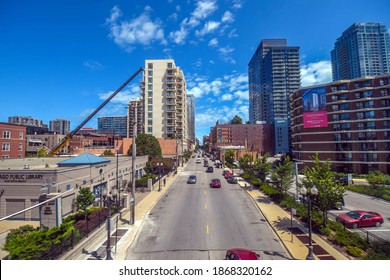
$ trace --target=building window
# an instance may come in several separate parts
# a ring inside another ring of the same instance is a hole
[[[10,151],[10,144],[8,143],[3,143],[2,146],[2,151]]]
[[[167,67],[168,69],[172,69],[173,66],[172,63],[167,63]]]
[[[19,139],[23,139],[24,135],[23,132],[20,132],[19,135]]]
[[[153,71],[148,71],[148,76],[153,76]]]
[[[148,133],[152,133],[153,132],[152,127],[148,127]]]
[[[148,112],[150,113],[148,113],[148,118],[153,118],[153,113]]]
[[[153,95],[153,91],[148,91],[148,97],[152,97]]]
[[[153,104],[153,98],[148,98],[148,104]]]
[[[153,83],[153,78],[149,77],[148,79],[148,83]]]
[[[23,149],[23,144],[19,144],[19,151],[22,151]]]
[[[148,105],[148,111],[153,111],[153,106],[152,105]]]
[[[153,124],[153,120],[148,120],[148,125],[152,126]]]
[[[153,63],[148,63],[148,69],[153,69]]]
[[[3,131],[3,138],[6,139],[10,139],[10,135],[11,135],[10,131]]]
[[[148,85],[148,90],[153,90],[153,85]]]
[[[340,104],[340,108],[339,106],[340,110],[348,110],[349,109],[349,105],[346,103]]]

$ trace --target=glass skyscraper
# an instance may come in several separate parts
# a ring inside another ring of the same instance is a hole
[[[98,129],[101,130],[105,130],[110,131],[115,135],[126,136],[127,134],[127,116],[108,116],[104,117],[98,117]]]
[[[369,76],[378,76],[384,74],[390,73],[390,49],[389,32],[385,25],[381,23],[355,23],[342,33],[342,35],[335,41],[334,48],[331,52],[332,72],[333,81],[346,80]]]
[[[267,39],[262,41],[248,64],[249,94],[249,121],[254,124],[260,122],[274,124],[275,154],[290,152],[290,135],[289,131],[290,123],[290,95],[299,89],[300,85],[300,62],[299,47],[295,46],[287,46],[287,39]]]

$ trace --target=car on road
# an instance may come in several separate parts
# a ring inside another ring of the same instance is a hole
[[[226,179],[227,179],[233,176],[233,173],[231,172],[228,172],[224,173],[225,180]]]
[[[207,173],[213,173],[213,166],[208,166],[206,170]]]
[[[215,178],[211,180],[210,187],[213,188],[221,188],[221,181],[219,179]]]
[[[188,184],[195,184],[197,180],[196,176],[194,175],[190,175],[187,181]]]
[[[379,227],[384,221],[383,217],[378,213],[376,212],[367,211],[359,210],[355,210],[342,214],[341,214],[336,217],[336,221],[337,221],[341,223],[346,227],[355,229],[359,227],[367,227],[374,226]]]
[[[229,183],[236,184],[238,180],[237,181],[237,177],[233,176],[231,176],[227,178],[227,182]]]
[[[253,251],[247,249],[241,248],[233,248],[226,251],[226,260],[258,260],[260,259],[260,255]]]
[[[201,159],[199,158],[197,158],[196,161],[197,165],[199,163],[201,163]]]

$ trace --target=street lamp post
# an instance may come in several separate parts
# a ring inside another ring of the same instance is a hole
[[[161,191],[161,168],[163,165],[163,163],[157,162],[158,169],[159,173],[159,187],[158,191]]]
[[[111,255],[111,246],[110,242],[111,232],[111,198],[107,192],[107,188],[104,188],[102,192],[103,194],[104,200],[107,205],[107,223],[106,221],[107,233],[106,252],[106,260],[113,260],[112,256]],[[111,193],[112,196],[116,196],[117,194],[117,190],[118,189],[114,188]]]
[[[309,229],[309,239],[308,254],[306,258],[306,260],[314,260],[313,252],[312,237],[312,202],[314,202],[316,197],[318,194],[318,190],[314,184],[312,187],[307,189],[307,188],[303,186],[301,187],[300,192],[303,196],[304,199],[307,198],[308,205],[308,209]]]

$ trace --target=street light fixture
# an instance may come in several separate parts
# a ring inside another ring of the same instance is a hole
[[[104,199],[104,200],[107,205],[107,219],[106,223],[107,231],[106,253],[106,260],[113,260],[112,256],[111,255],[111,246],[110,242],[111,232],[111,205],[112,199],[107,192],[107,188],[104,188],[102,192]],[[111,195],[114,197],[116,197],[117,193],[117,189],[115,187],[113,190],[112,188]]]
[[[308,209],[309,229],[309,239],[308,254],[306,258],[306,260],[314,260],[313,252],[312,237],[312,202],[315,202],[316,197],[318,194],[318,190],[314,184],[312,187],[307,189],[307,188],[303,186],[300,188],[300,192],[305,200],[306,197],[307,199],[308,205]]]

